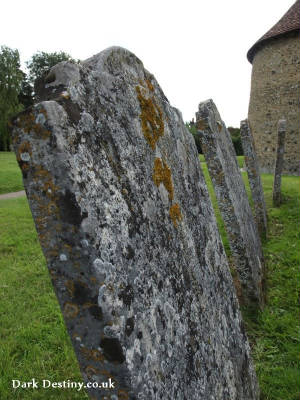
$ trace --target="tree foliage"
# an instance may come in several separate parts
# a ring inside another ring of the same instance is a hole
[[[27,108],[33,105],[33,89],[29,82],[27,75],[22,71],[23,76],[23,80],[22,80],[20,92],[18,97],[19,101],[23,106],[25,108]]]
[[[40,51],[40,52],[35,53],[32,57],[26,64],[29,71],[28,77],[29,83],[33,86],[36,79],[40,78],[52,68],[53,66],[62,61],[74,61],[70,55],[62,51],[58,52],[49,53]]]
[[[228,130],[231,136],[232,141],[235,149],[236,155],[241,156],[239,155],[243,155],[243,151],[241,139],[240,133],[240,129],[238,128],[228,127]]]
[[[191,121],[185,124],[188,129],[193,136],[195,141],[196,146],[199,154],[202,154],[202,152],[200,140],[198,133],[197,135],[197,130],[196,126],[194,122],[194,120]]]
[[[19,101],[19,95],[24,75],[20,69],[20,59],[18,50],[10,48],[6,46],[1,46],[0,51],[0,149],[5,151],[9,150],[10,140],[9,141],[8,123],[9,119],[17,112],[21,111],[22,107]]]
[[[74,61],[69,54],[61,51],[52,53],[42,52],[36,52],[26,64],[28,69],[28,74],[24,73],[20,68],[20,59],[18,50],[10,48],[6,46],[1,46],[0,51],[0,151],[8,151],[10,146],[10,139],[8,127],[8,123],[11,117],[23,109],[33,105],[34,99],[34,83],[36,79],[40,78],[52,68],[53,66],[62,61]]]

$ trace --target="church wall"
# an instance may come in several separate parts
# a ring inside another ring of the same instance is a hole
[[[298,32],[271,39],[264,43],[254,56],[252,72],[250,102],[249,106],[248,117],[254,138],[256,150],[258,154],[261,172],[274,173],[277,138],[277,123],[279,119],[285,118],[287,121],[287,128],[285,144],[284,169],[282,173],[295,175],[299,175],[300,151],[300,135],[299,131],[300,127],[299,115],[300,107],[300,51],[299,30]]]

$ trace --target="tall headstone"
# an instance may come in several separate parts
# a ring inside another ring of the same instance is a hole
[[[273,192],[273,204],[275,207],[279,207],[281,203],[281,177],[283,169],[284,155],[285,140],[286,126],[286,119],[282,119],[278,121],[278,134],[277,149],[277,153],[274,173]]]
[[[224,222],[236,268],[242,289],[244,301],[257,307],[262,307],[264,302],[263,289],[263,257],[260,239],[250,206],[245,188],[237,162],[235,151],[228,131],[213,101],[209,100],[199,104],[199,109],[196,114],[197,128],[200,134],[201,146],[205,157],[216,195],[218,201],[218,205]]]
[[[243,150],[247,173],[253,201],[254,209],[254,214],[256,223],[261,237],[265,238],[267,233],[267,215],[263,189],[260,175],[259,166],[257,158],[253,139],[249,124],[247,119],[240,122],[240,131]]]
[[[113,46],[80,64],[61,63],[52,69],[39,95],[42,101],[15,118],[13,130],[14,144],[33,216],[55,289],[85,382],[100,382],[112,381],[114,389],[89,388],[90,398],[101,399],[180,399],[259,399],[259,391],[232,281],[194,143],[183,122],[180,112],[171,106],[154,77],[144,69],[142,62],[127,50]]]

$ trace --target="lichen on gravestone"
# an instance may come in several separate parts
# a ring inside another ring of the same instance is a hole
[[[273,204],[275,207],[279,207],[282,201],[281,196],[281,177],[283,169],[284,163],[284,154],[285,142],[286,126],[286,122],[285,118],[278,121],[278,130],[277,128],[278,133],[277,144],[276,157],[274,173],[273,192]]]
[[[79,64],[60,63],[51,70],[51,79],[40,82],[39,103],[17,116],[13,123],[13,139],[29,202],[53,284],[79,364],[84,381],[106,382],[110,377],[116,386],[109,390],[89,388],[90,398],[149,399],[259,399],[259,390],[231,277],[193,139],[184,125],[180,112],[171,106],[154,77],[144,69],[142,62],[128,50],[112,47]]]
[[[249,184],[251,191],[254,208],[254,214],[256,223],[260,234],[262,238],[266,238],[267,232],[267,215],[263,189],[260,174],[258,160],[256,154],[254,142],[248,121],[247,119],[240,122],[240,131],[242,144]]]
[[[216,195],[220,211],[223,219],[239,281],[241,285],[243,301],[249,305],[253,305],[257,309],[262,308],[264,304],[264,295],[263,286],[264,278],[263,255],[259,236],[249,203],[246,191],[238,165],[234,148],[230,135],[213,101],[209,100],[199,104],[199,109],[196,115],[196,124],[200,138],[202,148]]]

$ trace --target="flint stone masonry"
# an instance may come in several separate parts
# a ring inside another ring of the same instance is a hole
[[[183,122],[180,112],[171,106],[154,77],[144,69],[142,62],[126,49],[112,47],[78,65],[59,64],[51,71],[52,77],[39,94],[41,102],[18,116],[13,122],[13,140],[33,216],[55,289],[78,360],[84,380],[104,382],[111,378],[116,389],[90,389],[88,394],[97,400],[109,395],[111,399],[203,399],[258,400],[259,392],[232,280],[193,140]],[[60,69],[73,71],[65,76]]]
[[[253,62],[251,85],[251,93],[248,114],[248,119],[251,127],[260,166],[260,171],[264,173],[273,173],[275,168],[277,139],[277,121],[285,116],[288,122],[288,129],[286,135],[286,148],[284,162],[283,173],[291,175],[299,175],[300,151],[300,115],[299,111],[300,105],[300,36],[298,31],[294,32],[290,32],[271,39],[265,42],[255,55]]]
[[[262,184],[260,175],[259,166],[254,145],[253,139],[247,118],[246,120],[241,121],[240,128],[241,138],[244,155],[245,163],[254,206],[254,210],[255,220],[261,237],[266,237],[267,231],[267,215]]]
[[[196,114],[196,125],[200,135],[201,145],[208,167],[218,202],[218,205],[224,222],[236,268],[242,288],[244,301],[250,304],[252,303],[259,307],[263,307],[263,258],[261,244],[257,228],[255,223],[239,168],[237,163],[236,156],[229,132],[221,118],[216,106],[212,100],[208,100],[199,104],[199,110]]]
[[[278,135],[277,150],[277,154],[274,174],[273,191],[273,205],[277,207],[281,205],[281,176],[283,171],[284,157],[285,142],[286,126],[286,120],[283,119],[278,121]]]

